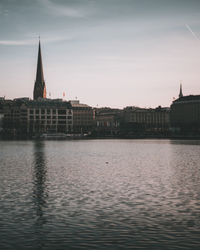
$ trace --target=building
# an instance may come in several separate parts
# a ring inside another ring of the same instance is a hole
[[[43,72],[42,60],[40,42],[39,40],[38,57],[37,65],[36,78],[33,94],[33,101],[28,98],[17,98],[12,101],[5,101],[3,105],[3,115],[4,113],[3,126],[4,134],[9,134],[12,136],[29,136],[36,135],[44,133],[71,133],[73,129],[73,114],[72,107],[70,103],[61,99],[46,99],[46,89]]]
[[[139,134],[160,134],[158,133],[164,134],[168,133],[169,128],[170,124],[170,118],[169,114],[170,112],[169,108],[163,108],[159,106],[160,107],[154,108],[156,109],[148,108],[150,109],[145,108],[131,107],[127,107],[123,110],[121,126],[122,133]]]
[[[44,79],[43,69],[42,60],[41,49],[40,42],[39,40],[38,57],[37,64],[36,79],[34,87],[33,95],[33,99],[36,100],[39,98],[46,98],[46,87]]]
[[[80,100],[73,100],[69,101],[72,107],[73,115],[73,133],[91,133],[94,128],[94,124],[95,114],[93,108],[85,104],[82,104],[78,101]]]
[[[112,136],[119,135],[120,131],[121,114],[122,110],[118,109],[104,108],[96,108],[95,113],[95,131],[97,136]]]
[[[60,132],[65,133],[71,133],[73,126],[73,115],[71,103],[57,99],[53,100],[49,99],[45,99],[31,100],[28,98],[18,98],[4,105],[4,131],[12,135],[36,135],[44,133],[56,133]]]
[[[173,101],[173,102],[171,106],[170,119],[172,130],[177,133],[188,135],[193,135],[200,134],[200,95],[192,95],[184,96],[180,94],[179,93],[179,98]],[[180,89],[180,93],[182,93],[182,86]]]
[[[118,109],[104,108],[96,109],[96,134],[99,136],[113,136],[124,137],[130,136],[161,135],[165,136],[168,134],[170,125],[169,114],[169,108],[164,108],[160,107],[160,106],[154,109],[149,109],[136,107],[132,106],[133,107],[127,107],[122,110]]]
[[[33,101],[28,98],[17,98],[13,100],[4,100],[2,107],[2,113],[4,114],[3,121],[3,129],[4,135],[17,136],[30,136],[39,135],[45,133],[71,133],[73,130],[73,114],[72,107],[70,103],[61,99],[46,99],[46,89],[43,72],[42,60],[40,43],[39,41],[38,56],[36,78],[33,94]]]
[[[0,97],[0,135],[2,133],[3,129],[3,117],[4,119],[3,107],[5,102],[5,98],[4,97]]]

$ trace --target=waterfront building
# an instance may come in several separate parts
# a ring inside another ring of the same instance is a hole
[[[155,109],[151,109],[132,107],[127,107],[122,110],[118,109],[104,108],[97,108],[95,109],[85,104],[80,103],[78,100],[73,100],[68,102],[60,99],[46,99],[46,87],[44,79],[41,49],[40,40],[39,42],[37,64],[36,77],[33,94],[33,100],[26,98],[19,98],[12,100],[1,100],[4,102],[2,111],[0,109],[0,127],[3,126],[5,132],[22,135],[33,135],[45,133],[75,133],[73,134],[92,133],[98,135],[118,135],[158,133],[167,133],[169,129],[169,108],[163,108],[159,107]],[[179,99],[183,98],[182,86],[181,84],[180,89]]]
[[[103,108],[99,108],[95,110],[95,131],[98,136],[109,136],[119,135],[120,131],[121,114],[121,110],[119,109]]]
[[[70,103],[62,100],[63,99],[54,99],[56,100],[46,99],[31,100],[28,98],[18,98],[4,105],[4,130],[11,134],[15,135],[33,135],[45,133],[56,133],[60,132],[65,133],[71,133],[73,126],[73,113],[72,108]]]
[[[73,132],[76,133],[91,133],[94,127],[94,123],[95,115],[93,108],[85,104],[82,104],[78,101],[80,100],[72,100],[70,101],[69,101],[72,107],[73,113]]]
[[[34,88],[33,95],[33,99],[36,100],[39,98],[46,98],[46,87],[44,79],[43,68],[42,60],[41,49],[40,42],[39,40],[38,55],[37,65],[36,78]]]
[[[169,117],[170,109],[168,108],[163,108],[160,106],[154,109],[152,108],[146,108],[130,107],[126,107],[123,111],[122,118],[122,122],[121,126],[124,133],[137,133],[135,134],[142,133],[148,133],[152,134],[156,133],[160,133],[164,134],[168,132],[170,124],[170,115]]]
[[[5,100],[5,98],[4,97],[0,97],[0,134],[2,132],[3,128],[3,117],[4,119],[3,107]]]
[[[36,75],[36,79],[34,87],[33,96],[34,101],[26,97],[24,98],[17,98],[11,101],[5,100],[3,106],[3,112],[4,116],[3,123],[4,134],[9,134],[12,136],[16,135],[17,136],[27,135],[28,136],[36,135],[44,133],[71,133],[73,130],[73,114],[72,107],[70,103],[61,99],[46,99],[46,87],[44,79],[43,70],[41,50],[40,42],[39,41],[38,54],[37,66]]]
[[[170,120],[172,129],[174,132],[178,132],[182,134],[192,134],[190,135],[196,134],[200,134],[200,95],[192,95],[184,96],[179,94],[179,98],[173,101],[172,106],[171,104]],[[182,93],[182,88],[181,91]]]

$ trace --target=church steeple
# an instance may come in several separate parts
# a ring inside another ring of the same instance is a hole
[[[179,98],[183,97],[182,88],[182,84],[180,84],[180,87]]]
[[[40,97],[41,98],[46,98],[46,88],[44,78],[43,71],[42,58],[41,51],[40,40],[39,40],[38,57],[37,66],[36,79],[34,87],[33,99],[36,100]]]

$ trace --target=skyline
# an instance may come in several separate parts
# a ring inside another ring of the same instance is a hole
[[[51,98],[61,98],[64,91],[68,100],[77,97],[81,102],[100,107],[107,106],[119,108],[128,106],[155,107],[159,105],[164,106],[170,106],[174,97],[178,98],[180,82],[182,82],[184,95],[195,94],[200,94],[199,84],[200,80],[199,70],[200,62],[198,55],[200,46],[200,22],[199,17],[200,5],[198,1],[168,1],[136,1],[126,0],[122,2],[118,0],[100,1],[90,0],[80,1],[52,1],[48,0],[36,1],[2,1],[0,3],[0,25],[1,29],[0,42],[0,51],[1,55],[0,64],[2,70],[0,75],[1,89],[0,96],[6,96],[6,98],[28,97],[32,98],[34,84],[36,72],[38,37],[40,34],[45,79],[47,90],[47,94],[51,93]]]

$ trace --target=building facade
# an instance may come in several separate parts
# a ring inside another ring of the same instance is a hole
[[[70,103],[58,99],[58,100],[43,99],[35,101],[31,100],[27,98],[18,98],[20,99],[15,99],[10,103],[4,105],[4,130],[11,134],[16,135],[35,135],[45,133],[70,133],[73,129],[73,113],[72,108]]]
[[[73,113],[73,133],[90,133],[92,132],[94,128],[94,124],[95,114],[93,108],[85,104],[81,104],[78,100],[71,100],[70,103],[72,107]]]
[[[170,112],[169,108],[163,108],[159,106],[158,108],[153,109],[149,108],[149,109],[144,108],[132,107],[128,107],[123,110],[122,119],[122,131],[129,133],[137,133],[135,134],[142,133],[146,133],[153,134],[160,133],[165,134],[169,131],[170,123]]]
[[[170,119],[172,129],[174,132],[178,132],[182,134],[200,134],[200,95],[191,95],[187,96],[182,96],[177,99],[173,102],[171,106]]]
[[[0,135],[2,133],[3,129],[3,122],[4,114],[3,109],[5,101],[5,98],[4,97],[0,97]]]
[[[99,108],[95,110],[95,132],[97,136],[116,136],[120,134],[121,115],[121,110],[119,109],[103,108]]]

